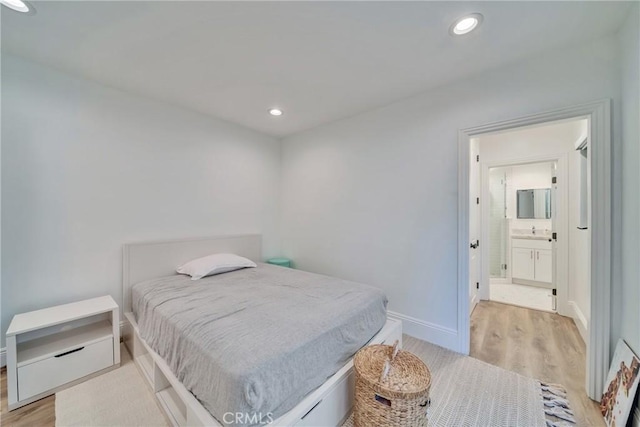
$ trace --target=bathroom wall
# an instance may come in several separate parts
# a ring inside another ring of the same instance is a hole
[[[539,232],[551,230],[552,224],[550,219],[517,219],[517,191],[527,189],[542,189],[551,187],[552,171],[553,164],[549,162],[513,166],[507,169],[506,208],[510,231],[517,229],[532,229],[534,226]]]

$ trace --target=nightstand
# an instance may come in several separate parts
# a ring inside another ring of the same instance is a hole
[[[110,295],[15,315],[6,334],[8,405],[9,411],[18,408],[119,366],[120,362],[120,354],[119,307]]]

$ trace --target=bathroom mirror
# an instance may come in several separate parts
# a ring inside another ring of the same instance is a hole
[[[543,189],[529,189],[517,190],[517,219],[551,219],[551,188],[545,188]]]

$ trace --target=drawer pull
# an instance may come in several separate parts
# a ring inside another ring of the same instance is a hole
[[[54,356],[55,357],[57,358],[65,356],[82,350],[85,348],[84,346],[82,347],[65,352]]]
[[[322,400],[321,400],[317,402],[306,414],[301,417],[301,420],[305,418],[321,403],[322,403]]]

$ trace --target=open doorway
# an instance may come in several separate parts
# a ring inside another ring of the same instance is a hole
[[[459,132],[459,184],[458,299],[459,348],[462,353],[470,353],[470,315],[472,306],[469,294],[475,279],[480,284],[482,277],[489,277],[488,272],[478,268],[478,278],[470,277],[475,268],[470,264],[471,256],[470,243],[477,243],[478,249],[484,248],[480,229],[471,230],[474,194],[474,189],[470,179],[471,163],[477,159],[470,156],[475,142],[479,136],[493,134],[497,135],[520,128],[578,119],[587,119],[588,158],[583,160],[587,166],[585,183],[591,194],[586,203],[587,256],[590,266],[582,270],[586,277],[583,282],[590,292],[588,328],[586,332],[586,374],[581,389],[592,399],[599,399],[602,391],[609,364],[610,331],[611,213],[611,133],[610,100],[604,100],[500,122],[464,129]],[[562,233],[558,231],[557,250],[561,251],[561,244],[569,251],[569,230]],[[487,287],[478,286],[476,294],[477,300],[482,300]],[[528,161],[555,160],[547,158],[532,159]],[[562,291],[559,285],[562,280],[558,278],[558,294]],[[558,311],[561,311],[560,298],[558,298]],[[510,147],[515,150],[517,143]],[[554,266],[555,275],[559,273]],[[511,155],[515,159],[521,156]],[[539,344],[545,343],[543,338]]]
[[[470,236],[479,235],[484,244],[478,252],[477,266],[470,266],[470,273],[478,269],[477,279],[479,283],[478,300],[493,300],[545,311],[556,312],[574,319],[584,341],[588,341],[588,323],[591,313],[591,290],[589,285],[590,257],[590,231],[588,226],[591,195],[589,180],[589,120],[585,116],[572,119],[550,122],[493,133],[480,134],[473,138],[473,145],[477,147],[476,166],[470,165],[470,188],[478,188],[477,209],[470,212]]]
[[[588,175],[589,119],[584,117],[563,120],[474,135],[471,143],[472,151],[477,152],[474,163],[469,165],[469,188],[478,192],[474,207],[470,209],[470,247],[479,246],[469,261],[470,278],[479,282],[477,296],[478,304],[472,314],[471,356],[521,374],[545,381],[563,384],[577,408],[578,417],[583,424],[599,416],[596,404],[586,396],[586,360],[591,297],[586,273],[590,270],[588,227],[581,227],[584,216],[583,208],[589,205]]]
[[[560,202],[556,192],[557,187],[554,182],[556,177],[557,162],[544,162],[509,164],[487,168],[487,177],[483,182],[487,186],[482,193],[489,195],[486,201],[487,209],[481,210],[483,228],[488,228],[484,232],[488,237],[485,263],[489,273],[488,300],[549,312],[557,312],[557,288],[554,279],[553,265],[557,255],[553,243],[554,218],[557,213],[557,207],[552,201]]]

